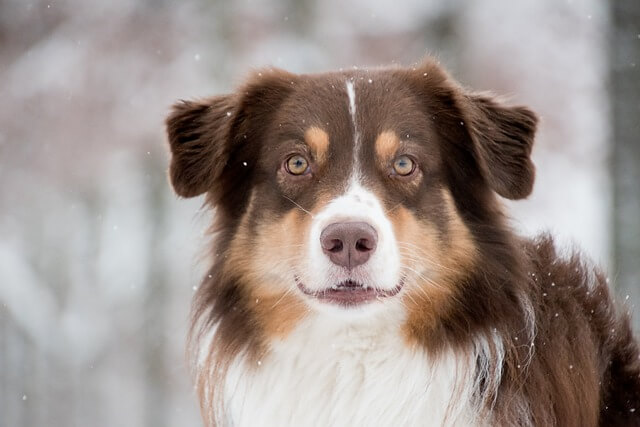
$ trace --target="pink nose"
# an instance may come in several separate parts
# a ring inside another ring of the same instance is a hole
[[[377,234],[374,228],[370,225],[364,222],[342,222],[328,225],[322,232],[320,238],[320,242],[324,252],[334,264],[350,269],[358,266],[364,264],[375,250],[377,245]]]

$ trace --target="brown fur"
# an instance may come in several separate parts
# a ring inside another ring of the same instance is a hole
[[[284,339],[308,310],[300,296],[269,274],[274,269],[287,268],[299,258],[298,246],[307,229],[310,216],[343,190],[352,164],[350,143],[354,135],[343,84],[349,78],[358,88],[358,119],[366,184],[383,201],[401,246],[403,265],[414,272],[411,286],[402,295],[409,309],[405,331],[409,345],[418,345],[435,354],[445,347],[464,349],[478,337],[501,336],[505,354],[503,365],[497,366],[497,349],[491,346],[489,371],[503,371],[499,384],[491,384],[492,375],[478,379],[478,412],[491,413],[497,425],[616,426],[640,425],[640,354],[626,315],[621,315],[612,299],[603,274],[576,255],[560,256],[549,235],[530,240],[516,236],[507,225],[497,196],[519,200],[531,193],[535,172],[530,156],[538,118],[525,107],[507,107],[488,96],[468,92],[455,83],[434,61],[427,61],[417,69],[398,68],[298,76],[274,69],[257,73],[234,94],[177,104],[166,122],[171,152],[170,178],[176,192],[186,198],[206,193],[208,203],[216,208],[216,243],[213,264],[194,299],[192,340],[195,344],[216,324],[217,330],[211,352],[204,355],[207,375],[200,375],[198,386],[205,416],[215,409],[204,395],[214,395],[229,363],[241,353],[257,361],[267,352],[270,339]],[[311,173],[293,177],[282,170],[282,160],[293,151],[309,155]],[[389,166],[400,149],[414,157],[421,167],[410,177],[394,176]],[[427,268],[429,277],[415,272]],[[369,77],[375,84],[360,82]]]

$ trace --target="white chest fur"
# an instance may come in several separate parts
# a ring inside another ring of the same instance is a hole
[[[473,411],[471,407],[472,371],[468,368],[475,365],[463,361],[453,353],[445,354],[437,360],[430,360],[423,351],[409,348],[397,327],[367,322],[345,324],[339,320],[315,317],[304,322],[285,340],[273,343],[271,353],[251,369],[243,362],[236,363],[229,372],[225,389],[225,399],[231,425],[242,426],[455,426],[472,424]]]

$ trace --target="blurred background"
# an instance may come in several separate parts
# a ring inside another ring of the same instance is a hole
[[[171,192],[166,179],[167,151],[162,122],[174,100],[228,92],[253,68],[270,64],[296,72],[317,72],[341,67],[416,63],[426,54],[436,55],[465,85],[505,95],[514,103],[528,104],[543,117],[533,155],[538,167],[536,190],[528,201],[509,203],[515,227],[528,235],[547,229],[559,235],[565,248],[578,246],[610,272],[611,284],[630,308],[640,300],[640,4],[637,0],[535,0],[511,1],[433,0],[378,1],[241,0],[230,2],[199,0],[112,0],[106,1],[0,0],[0,427],[45,426],[201,426],[195,398],[184,361],[184,347],[190,299],[207,262],[198,258],[208,244],[204,231],[211,218],[201,209],[202,199],[178,200]]]

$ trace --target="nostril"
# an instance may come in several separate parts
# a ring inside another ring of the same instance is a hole
[[[333,239],[332,241],[331,239],[330,245],[327,249],[328,251],[333,253],[340,252],[343,250],[343,243],[341,240],[337,239]]]
[[[357,240],[355,247],[357,251],[363,252],[367,252],[372,250],[375,248],[375,244],[371,241],[368,239],[364,238]]]

